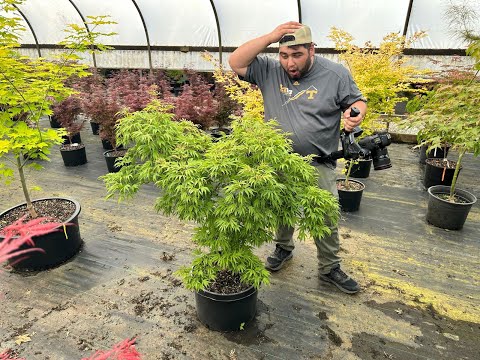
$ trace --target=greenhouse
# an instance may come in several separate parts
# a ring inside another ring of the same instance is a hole
[[[472,0],[330,1],[316,0],[239,1],[63,0],[0,0],[0,305],[0,360],[240,359],[476,359],[480,350],[480,209],[479,205],[480,149],[480,3]]]

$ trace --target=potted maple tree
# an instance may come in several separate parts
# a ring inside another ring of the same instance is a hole
[[[448,82],[440,83],[434,90],[419,112],[413,114],[412,118],[422,126],[420,137],[432,147],[441,139],[450,144],[451,148],[458,151],[458,158],[450,186],[440,185],[435,185],[428,188],[429,197],[426,220],[434,226],[451,230],[459,230],[463,227],[471,208],[477,201],[476,196],[467,191],[457,188],[456,184],[462,161],[466,152],[472,152],[476,158],[480,153],[480,124],[477,113],[480,94],[480,80],[478,76],[480,69],[480,35],[469,27],[472,16],[478,23],[478,16],[473,8],[464,3],[459,6],[451,5],[447,8],[446,15],[450,26],[454,27],[454,33],[468,44],[466,52],[474,62],[470,72],[466,76],[463,68],[458,71],[454,69],[449,73]],[[441,129],[442,137],[436,136],[439,132],[429,131],[434,123],[434,129]]]
[[[152,99],[156,97],[156,85],[152,84],[152,79],[145,75],[139,70],[120,70],[106,80],[106,85],[105,94],[103,99],[104,103],[103,111],[99,109],[97,111],[97,118],[100,124],[100,135],[105,150],[104,155],[109,172],[115,172],[119,170],[118,159],[122,158],[127,151],[124,147],[118,145],[116,133],[116,125],[121,114],[142,110]]]
[[[52,246],[49,251],[35,262],[32,256],[25,260],[14,261],[16,270],[40,270],[58,265],[77,253],[81,244],[78,222],[80,206],[76,200],[64,198],[31,199],[25,171],[26,168],[41,169],[41,165],[36,160],[47,159],[51,146],[55,144],[61,144],[66,133],[64,129],[42,128],[40,119],[52,113],[51,107],[53,102],[62,100],[74,93],[73,89],[65,86],[65,81],[73,75],[81,77],[88,75],[85,66],[78,63],[79,57],[78,53],[92,49],[102,49],[102,45],[96,43],[97,36],[104,35],[99,31],[89,33],[86,29],[75,25],[70,25],[67,29],[67,36],[61,44],[67,49],[61,52],[57,59],[51,60],[44,58],[33,59],[19,53],[19,35],[23,30],[19,18],[14,16],[0,16],[0,25],[0,106],[3,110],[0,114],[0,175],[10,182],[16,169],[26,203],[15,206],[0,213],[0,219],[8,225],[27,213],[28,218],[36,218],[40,216],[50,217],[60,223],[72,223],[76,225],[65,228],[65,232],[56,233],[53,239],[44,242],[38,238],[33,239],[36,247]],[[15,12],[22,0],[12,0],[0,3],[0,12],[8,14]],[[110,23],[105,17],[91,17],[88,23],[91,29]],[[61,238],[55,238],[59,233]],[[19,118],[19,114],[26,115]]]
[[[65,166],[76,166],[85,164],[87,161],[85,146],[81,141],[80,131],[82,130],[86,121],[86,118],[81,119],[77,116],[81,113],[81,109],[80,100],[75,93],[67,98],[53,104],[52,111],[60,125],[67,131],[66,137],[60,148],[61,155]]]
[[[135,195],[144,184],[153,183],[160,189],[154,209],[163,213],[176,215],[181,219],[197,222],[193,241],[198,247],[191,265],[177,270],[187,288],[195,291],[198,318],[213,330],[238,330],[255,316],[257,291],[262,283],[268,283],[269,275],[262,261],[252,252],[253,248],[273,239],[275,230],[281,225],[299,226],[299,238],[304,239],[308,233],[315,237],[321,237],[328,232],[327,223],[338,220],[338,203],[330,192],[317,188],[315,168],[310,165],[312,158],[293,153],[290,143],[274,121],[263,122],[251,117],[244,117],[232,122],[232,133],[216,140],[188,121],[173,121],[175,115],[167,105],[155,101],[144,110],[130,114],[119,120],[117,128],[118,142],[132,145],[122,160],[122,167],[119,172],[103,176],[108,192],[108,197],[118,196],[122,201]]]
[[[89,71],[92,75],[76,79],[71,86],[78,92],[78,98],[80,102],[81,114],[87,118],[88,118],[93,135],[99,135],[100,124],[95,119],[91,117],[92,113],[97,109],[94,107],[98,105],[98,96],[104,93],[99,94],[99,89],[104,85],[104,79],[98,69],[94,68],[90,68]]]
[[[464,190],[456,189],[456,184],[463,158],[466,152],[472,152],[474,156],[480,155],[480,125],[476,111],[480,94],[480,82],[473,72],[471,79],[452,83],[440,84],[434,91],[420,111],[410,115],[411,122],[423,127],[418,132],[419,139],[430,145],[428,149],[436,147],[443,142],[448,142],[453,150],[458,151],[458,159],[455,163],[451,161],[455,166],[450,185],[435,185],[428,188],[429,198],[427,213],[427,221],[438,227],[449,229],[462,229],[471,207],[476,201],[476,196]]]
[[[359,162],[358,158],[357,160],[347,160],[346,165],[343,171],[345,173],[345,177],[340,178],[336,180],[340,207],[343,211],[348,212],[354,212],[359,210],[364,188],[365,190],[365,184],[360,181],[355,179],[351,179],[351,173],[354,164]]]

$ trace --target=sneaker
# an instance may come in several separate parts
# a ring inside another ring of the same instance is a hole
[[[357,282],[351,278],[340,269],[340,265],[331,269],[330,273],[326,274],[321,274],[320,277],[321,280],[332,283],[344,293],[353,294],[359,292],[360,288]]]
[[[284,263],[289,260],[293,257],[292,251],[287,251],[282,248],[277,244],[275,249],[272,255],[271,255],[266,259],[265,268],[272,271],[276,271],[280,270],[283,266]]]

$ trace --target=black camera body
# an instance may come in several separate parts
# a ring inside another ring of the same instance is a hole
[[[387,132],[380,132],[364,138],[357,142],[356,142],[355,138],[362,134],[363,130],[359,127],[355,127],[352,132],[348,132],[342,130],[340,138],[342,149],[325,156],[318,157],[318,162],[324,162],[343,158],[347,160],[366,159],[373,159],[374,170],[381,170],[389,168],[392,166],[386,147],[391,144],[391,135]],[[353,107],[351,111],[351,116],[356,116],[360,113],[357,108]]]
[[[364,138],[359,141],[358,144],[363,150],[368,150],[373,161],[374,170],[382,170],[392,167],[388,152],[386,147],[391,144],[391,135],[387,132],[380,132]]]

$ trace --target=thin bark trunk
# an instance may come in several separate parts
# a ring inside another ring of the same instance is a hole
[[[461,166],[461,162],[464,155],[466,151],[464,150],[462,150],[459,155],[456,166],[450,189],[450,194],[449,201],[454,202],[454,200],[455,188],[458,175]]]
[[[35,210],[31,201],[26,182],[25,175],[23,170],[23,166],[21,162],[21,158],[24,154],[20,154],[17,158],[17,167],[19,172],[20,180],[22,185],[22,189],[26,200],[27,208],[32,218],[34,218],[38,217],[38,215]]]
[[[349,160],[348,163],[349,163],[346,175],[346,179],[345,180],[344,185],[346,189],[347,190],[351,189],[350,188],[349,180],[350,174],[354,164],[354,160]]]

